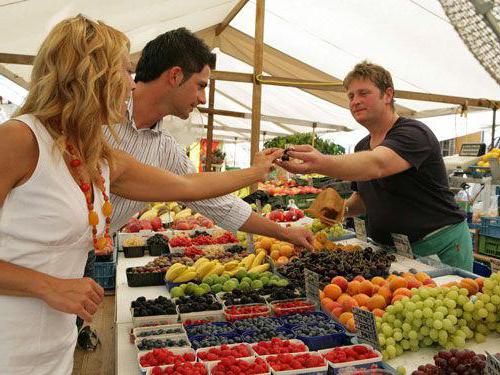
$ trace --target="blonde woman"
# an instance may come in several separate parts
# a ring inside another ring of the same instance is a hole
[[[73,365],[73,355],[77,334],[75,324],[76,315],[89,322],[103,298],[103,289],[93,281],[82,277],[88,250],[105,251],[110,245],[109,226],[112,209],[109,199],[110,192],[130,199],[148,201],[196,200],[228,193],[266,178],[274,159],[281,156],[279,150],[257,155],[256,165],[246,170],[227,173],[177,176],[140,163],[127,154],[111,149],[103,139],[102,125],[122,123],[126,100],[134,86],[127,68],[129,42],[124,34],[102,23],[79,16],[62,21],[54,27],[42,44],[34,63],[30,89],[26,102],[17,113],[17,117],[0,125],[0,269],[0,366],[2,374],[71,374]]]

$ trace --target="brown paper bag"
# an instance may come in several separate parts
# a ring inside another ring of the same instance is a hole
[[[330,226],[342,223],[344,219],[344,212],[345,202],[335,190],[331,188],[327,188],[320,193],[309,208],[305,210],[305,211],[315,218],[317,218],[324,224]]]

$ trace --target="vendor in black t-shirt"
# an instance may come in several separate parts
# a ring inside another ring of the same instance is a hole
[[[331,156],[322,154],[310,146],[295,146],[288,156],[304,161],[303,163],[283,162],[277,163],[292,173],[318,173],[353,182],[354,192],[346,202],[347,216],[366,214],[367,234],[379,243],[392,245],[391,232],[408,235],[414,254],[421,256],[437,254],[442,262],[471,271],[473,261],[471,240],[464,212],[459,209],[450,190],[439,143],[432,131],[423,122],[398,116],[394,108],[394,88],[390,73],[380,66],[364,62],[356,65],[343,81],[347,91],[351,112],[356,121],[368,129],[369,134],[356,145],[354,154]]]

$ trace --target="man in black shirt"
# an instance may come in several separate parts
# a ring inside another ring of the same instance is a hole
[[[392,245],[391,233],[398,233],[407,235],[412,245],[412,250],[416,255],[425,256],[437,254],[443,262],[468,270],[472,270],[472,244],[464,213],[458,207],[450,190],[438,140],[427,126],[419,121],[398,116],[394,108],[394,88],[390,73],[381,66],[362,61],[344,79],[353,118],[368,130],[369,134],[356,145],[354,154],[331,156],[322,154],[310,146],[296,146],[288,155],[304,163],[280,162],[281,166],[293,173],[319,173],[341,179],[353,181],[354,192],[346,202],[347,216],[367,215],[367,234],[379,243]]]

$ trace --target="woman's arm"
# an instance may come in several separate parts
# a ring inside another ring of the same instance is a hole
[[[180,176],[155,167],[149,166],[141,163],[125,152],[118,150],[114,150],[115,162],[111,172],[111,192],[128,199],[140,201],[191,201],[210,198],[227,194],[260,181],[264,181],[271,170],[274,160],[282,156],[283,150],[277,149],[268,149],[255,155],[254,165],[248,169],[217,173],[213,172],[203,173],[197,173]]]
[[[364,203],[361,197],[358,192],[353,192],[349,198],[347,199],[345,203],[346,203],[347,211],[345,216],[348,217],[355,217],[364,214],[366,210],[365,207]]]

